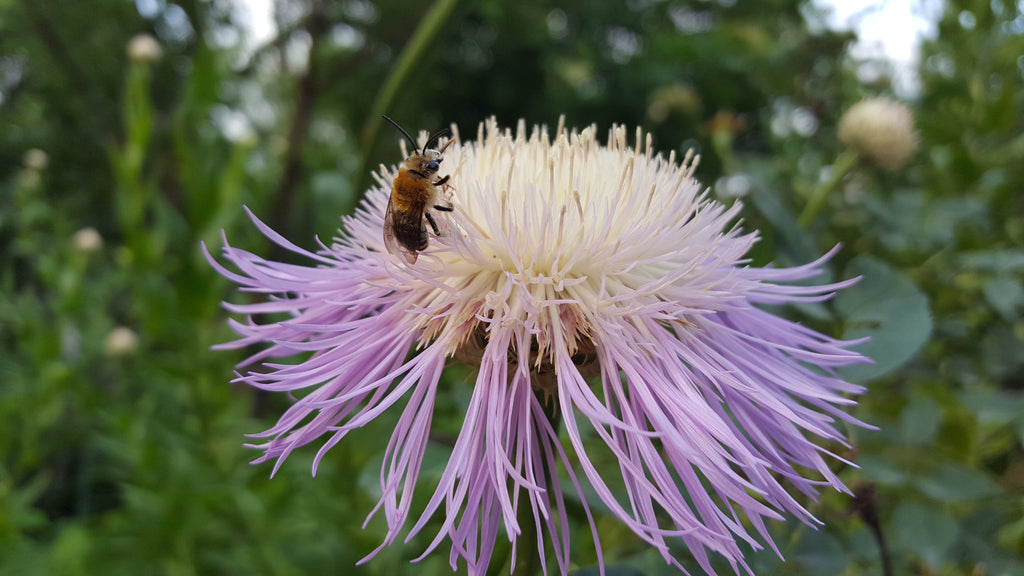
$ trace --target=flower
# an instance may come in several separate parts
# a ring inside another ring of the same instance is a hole
[[[404,407],[383,459],[380,503],[389,531],[381,547],[392,543],[408,521],[442,372],[449,358],[471,363],[478,369],[465,419],[439,483],[410,530],[410,538],[443,506],[445,521],[424,556],[448,537],[452,569],[464,558],[471,574],[484,574],[500,530],[515,544],[525,518],[550,540],[548,546],[562,575],[569,570],[568,521],[557,468],[587,506],[581,487],[587,484],[612,513],[677,567],[668,542],[681,538],[703,570],[713,573],[708,551],[724,556],[734,568],[746,567],[737,540],[774,547],[763,521],[790,513],[808,524],[816,520],[785,486],[813,498],[822,484],[847,491],[812,438],[843,442],[835,420],[857,422],[842,410],[862,388],[838,378],[832,368],[865,360],[848,345],[756,307],[823,300],[853,281],[817,286],[795,284],[818,274],[826,258],[795,268],[751,267],[744,257],[758,237],[732,224],[741,208],[714,203],[693,177],[694,163],[654,155],[638,130],[635,148],[628,147],[625,129],[613,128],[606,147],[597,143],[594,127],[572,133],[559,126],[553,142],[545,128],[501,130],[492,119],[479,128],[476,141],[451,146],[445,157],[454,187],[448,233],[434,238],[414,266],[386,251],[381,232],[395,167],[382,171],[354,215],[343,219],[344,233],[314,253],[298,248],[252,216],[254,224],[275,243],[310,260],[316,267],[270,261],[224,242],[223,255],[234,271],[207,255],[213,267],[246,291],[270,295],[266,302],[224,305],[247,320],[230,322],[241,337],[223,348],[268,345],[242,365],[309,352],[308,358],[241,374],[237,380],[265,390],[303,394],[263,436],[261,462],[277,458],[274,471],[294,449],[326,436],[312,467],[344,436],[404,399]],[[260,315],[284,313],[287,320],[258,322]]]
[[[129,42],[127,48],[127,52],[130,60],[135,63],[142,64],[147,64],[152,63],[158,60],[162,57],[162,49],[158,41],[152,36],[144,32],[133,37]]]
[[[129,328],[122,326],[118,326],[109,333],[105,341],[105,351],[108,356],[117,357],[124,357],[132,354],[138,349],[138,338],[134,331]]]
[[[24,166],[29,170],[39,172],[43,171],[47,167],[49,158],[47,153],[41,149],[33,148],[26,151],[24,155],[23,162]]]
[[[902,168],[917,150],[918,143],[913,124],[913,114],[905,105],[885,98],[869,98],[859,102],[846,111],[841,117],[838,128],[838,139],[861,156],[884,169],[894,171]]]
[[[103,245],[103,241],[102,237],[96,229],[92,227],[84,227],[75,232],[72,237],[72,246],[75,251],[81,253],[91,253],[99,251]]]

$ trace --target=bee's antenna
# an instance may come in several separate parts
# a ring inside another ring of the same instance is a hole
[[[449,133],[450,132],[448,128],[442,128],[430,136],[423,149],[422,154],[425,154],[431,143],[435,142],[441,137]]]
[[[411,145],[414,152],[417,148],[417,145],[414,139],[410,136],[408,132],[397,123],[386,115],[382,115],[382,118],[386,120],[396,128],[407,138]]]

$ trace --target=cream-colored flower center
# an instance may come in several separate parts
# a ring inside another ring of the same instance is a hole
[[[696,163],[688,156],[679,164],[672,153],[667,159],[652,152],[651,138],[637,130],[634,146],[630,148],[625,128],[612,128],[606,146],[598,144],[594,127],[571,133],[559,126],[552,139],[543,127],[528,133],[522,123],[515,133],[500,130],[493,120],[480,128],[475,141],[451,147],[443,160],[451,170],[452,234],[432,241],[431,258],[421,258],[420,264],[435,272],[431,278],[448,288],[428,287],[417,297],[425,343],[447,334],[454,349],[483,345],[494,330],[524,328],[532,335],[533,359],[540,365],[551,352],[552,338],[562,338],[571,353],[591,349],[599,315],[626,316],[640,309],[662,308],[688,325],[687,313],[704,313],[718,283],[727,282],[730,265],[744,255],[751,242],[726,228],[740,206],[729,209],[706,200],[692,174]],[[679,299],[690,301],[691,307],[677,305]],[[733,298],[741,298],[743,290],[733,290]]]

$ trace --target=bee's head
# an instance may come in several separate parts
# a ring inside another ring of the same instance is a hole
[[[400,131],[413,146],[413,152],[404,162],[406,168],[412,171],[426,175],[433,175],[439,170],[443,157],[444,152],[454,140],[450,139],[438,150],[429,147],[435,143],[443,136],[449,134],[449,130],[445,128],[438,131],[429,137],[422,150],[418,150],[414,139],[403,128],[390,118],[386,116],[381,117],[387,121]]]
[[[419,151],[415,152],[405,160],[405,167],[409,170],[430,176],[437,172],[443,159],[439,151],[429,149],[423,152]]]
[[[443,157],[444,152],[454,140],[448,140],[440,150],[423,147],[425,148],[420,151],[415,151],[405,162],[405,166],[410,170],[430,176],[434,174],[439,170]],[[428,145],[432,142],[428,141]]]

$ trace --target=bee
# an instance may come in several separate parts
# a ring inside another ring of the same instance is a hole
[[[437,236],[441,233],[430,209],[448,212],[453,210],[452,205],[439,203],[439,187],[446,187],[450,175],[435,179],[446,149],[455,140],[449,140],[439,151],[428,147],[450,131],[442,129],[431,135],[421,150],[407,131],[389,117],[381,116],[398,129],[410,142],[413,152],[403,162],[395,176],[384,222],[383,236],[386,249],[391,254],[401,253],[409,264],[415,263],[419,253],[428,247],[427,223]]]

